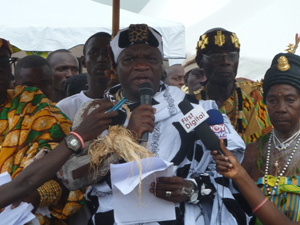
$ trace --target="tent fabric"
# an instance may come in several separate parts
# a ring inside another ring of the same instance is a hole
[[[8,0],[0,0],[0,5],[3,10],[0,15],[0,36],[10,41],[12,44],[25,51],[52,51],[63,48],[68,49],[84,43],[92,34],[102,31],[111,33],[112,27],[112,7],[89,0]],[[120,9],[120,29],[127,27],[131,24],[136,23],[145,23],[154,28],[162,34],[164,45],[164,57],[169,58],[185,58],[185,27],[181,23],[163,20],[137,14]]]
[[[295,44],[295,34],[300,32],[300,15],[299,11],[300,5],[300,1],[292,0],[247,0],[243,1],[239,0],[213,0],[209,1],[205,0],[165,0],[155,12],[156,18],[172,20],[176,20],[175,15],[179,15],[177,21],[181,21],[186,27],[186,46],[187,56],[195,54],[195,48],[201,34],[210,29],[216,27],[222,27],[236,33],[241,43],[240,60],[238,72],[238,76],[245,77],[255,80],[260,80],[268,69],[274,56],[278,53],[284,51],[289,43]],[[150,16],[152,6],[160,0],[151,0],[143,9],[140,13]],[[300,49],[295,53],[300,55]]]

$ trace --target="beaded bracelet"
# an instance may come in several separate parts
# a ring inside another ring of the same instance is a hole
[[[267,196],[262,202],[253,209],[252,210],[253,214],[254,213],[260,209],[268,200]]]
[[[85,143],[82,137],[77,133],[73,131],[69,133],[77,137],[79,140],[81,144],[81,149],[84,149],[85,147]]]
[[[59,184],[59,183],[54,180],[51,180],[45,183],[36,190],[39,192],[40,198],[40,202],[39,206],[48,206],[53,204],[57,204],[57,203],[61,197],[62,193],[62,189]]]

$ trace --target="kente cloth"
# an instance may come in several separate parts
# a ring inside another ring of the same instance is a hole
[[[178,121],[184,116],[177,105],[188,96],[176,87],[168,86],[161,82],[160,89],[154,96],[152,102],[152,106],[156,109],[155,116],[155,127],[153,132],[149,134],[147,145],[147,149],[163,160],[169,161],[174,163],[174,176],[179,176],[185,178],[194,178],[200,189],[199,200],[199,204],[192,204],[185,202],[177,204],[176,211],[178,224],[201,225],[205,224],[208,225],[216,224],[215,219],[220,213],[223,219],[221,223],[225,225],[242,224],[240,221],[247,223],[249,219],[245,213],[240,211],[240,207],[230,207],[230,212],[226,206],[239,205],[233,196],[235,191],[232,187],[219,182],[220,177],[216,172],[216,167],[209,150],[207,150],[201,141],[195,141],[191,134],[187,134]],[[118,224],[114,221],[113,208],[113,193],[110,185],[109,174],[105,180],[89,187],[87,191],[87,200],[92,216],[88,224],[107,225]],[[245,146],[244,142],[233,128],[227,116],[223,114],[227,134],[228,144],[227,148],[241,161],[243,158]],[[139,103],[125,105],[124,107],[119,110],[119,116],[124,118],[122,124],[126,127],[129,123],[126,112],[126,107],[130,108],[130,113],[134,108],[138,107]],[[199,104],[206,110],[218,108],[214,101],[209,100],[207,101],[200,101]],[[109,90],[106,95],[111,101],[115,101],[115,95],[121,88],[120,84]],[[232,204],[226,204],[223,200],[227,201],[228,198]],[[158,222],[153,222],[148,224],[158,225]],[[161,224],[172,224],[170,223],[159,222]]]
[[[32,87],[17,86],[16,88],[7,92],[7,100],[5,104],[0,110],[0,173],[7,171],[14,178],[28,165],[33,161],[39,152],[42,153],[44,150],[49,151],[58,145],[69,132],[70,131],[71,123],[65,116],[41,91],[36,88]],[[75,194],[70,193],[73,197],[70,202],[66,203],[59,202],[57,206],[50,206],[48,209],[57,211],[58,206],[59,207],[67,209],[74,211],[75,198]],[[50,224],[49,218],[36,214],[41,224]]]
[[[245,141],[246,145],[255,141],[260,137],[268,133],[272,130],[272,127],[267,110],[267,108],[263,101],[262,91],[256,89],[255,86],[257,85],[256,82],[243,82],[240,86],[242,97],[242,131],[243,132],[239,133],[243,140]],[[232,124],[238,133],[238,125],[237,121],[238,115],[238,96],[235,90],[232,95],[227,99],[219,109],[220,111],[228,116]],[[198,100],[202,99],[201,94],[197,92],[196,97]]]
[[[267,175],[267,182],[270,187],[271,194],[274,190],[275,192],[271,198],[273,203],[276,207],[293,221],[300,221],[300,176],[288,177],[281,177],[278,184],[278,188],[274,188],[277,178],[271,175]],[[261,187],[261,191],[265,196],[269,197],[267,194],[267,190],[264,177],[258,178],[257,185]],[[256,223],[259,224],[259,222]]]

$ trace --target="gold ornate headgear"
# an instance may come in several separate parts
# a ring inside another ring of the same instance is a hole
[[[223,32],[221,31],[217,31],[217,35],[214,36],[215,44],[215,45],[219,45],[217,46],[222,47],[225,42],[225,35],[221,33]]]
[[[205,49],[205,45],[208,44],[208,38],[206,34],[205,34],[201,36],[201,40],[200,40],[197,42],[196,51],[198,48]]]
[[[295,45],[291,44],[291,43],[287,46],[288,48],[284,50],[287,51],[289,53],[295,54],[296,50],[298,47],[299,41],[300,43],[300,38],[298,37],[298,33],[296,33],[295,40]]]
[[[286,71],[291,68],[290,67],[288,59],[284,56],[280,56],[277,61],[278,62],[277,67],[278,70],[282,71]],[[294,45],[290,43],[289,44],[287,49],[284,50],[288,52],[288,53],[295,54],[296,50],[298,47],[299,41],[300,43],[300,38],[298,37],[298,33],[296,33],[295,38],[295,45]]]
[[[300,41],[298,34],[296,34],[295,41],[295,45],[291,44],[288,45],[288,49],[286,49],[287,53],[280,53],[275,56],[272,61],[271,66],[267,71],[264,77],[263,88],[264,96],[264,100],[267,95],[268,91],[270,87],[276,84],[287,84],[292,86],[299,90],[300,90],[300,56],[295,54],[297,48]]]
[[[197,56],[199,53],[204,54],[211,50],[225,49],[231,51],[240,51],[240,45],[239,40],[236,35],[235,33],[219,28],[221,29],[212,29],[211,31],[201,35],[196,47],[197,52]]]
[[[277,67],[278,70],[283,71],[288,71],[286,70],[290,69],[290,67],[288,59],[284,56],[280,56],[277,61],[278,62]]]

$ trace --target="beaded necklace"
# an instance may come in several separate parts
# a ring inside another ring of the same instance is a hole
[[[279,139],[276,135],[274,131],[273,136],[273,141],[275,148],[279,150],[279,151],[284,150],[286,150],[290,145],[298,136],[300,134],[300,130],[298,131],[289,138],[286,140],[282,142]]]
[[[291,153],[287,162],[277,178],[275,184],[274,188],[272,193],[271,194],[270,187],[267,182],[267,178],[269,169],[270,157],[272,140],[273,140],[274,131],[273,129],[269,138],[267,150],[266,165],[264,179],[267,190],[268,197],[269,196],[271,196],[275,194],[275,188],[276,190],[278,189],[278,185],[280,178],[284,174],[292,159],[297,149],[300,142],[300,134],[297,141]]]
[[[233,113],[234,115],[234,121],[232,121],[232,124],[239,134],[241,135],[243,130],[242,122],[243,114],[243,99],[241,89],[239,84],[236,80],[235,82],[235,87],[233,91],[233,95],[234,105],[235,108]],[[209,99],[207,85],[203,86],[200,88],[201,99],[205,100]]]

